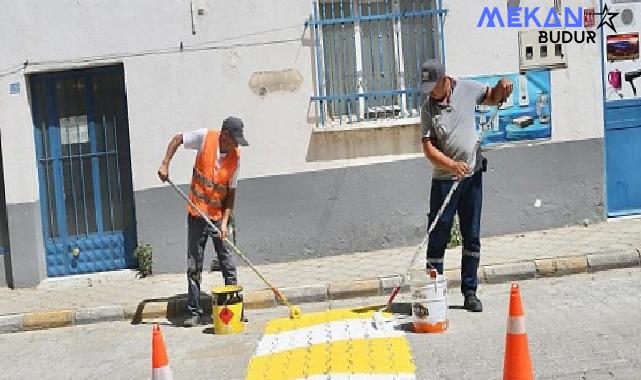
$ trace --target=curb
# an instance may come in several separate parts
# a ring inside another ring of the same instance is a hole
[[[541,277],[554,277],[573,274],[584,273],[588,272],[588,263],[587,256],[580,256],[578,257],[565,257],[553,259],[543,259],[535,260],[534,262],[536,269],[536,274]]]
[[[71,310],[61,310],[5,315],[0,315],[0,334],[117,321],[129,321],[133,324],[152,319],[174,319],[180,316],[185,299],[172,300],[159,300],[144,301],[137,305],[113,305]],[[487,284],[497,284],[514,281],[538,278],[553,277],[641,266],[641,252],[638,250],[622,251],[606,253],[538,259],[519,262],[486,265],[479,268],[480,281]],[[386,296],[401,282],[402,275],[394,274],[371,279],[364,279],[326,284],[309,285],[281,289],[292,304],[329,301],[372,296]],[[279,305],[272,291],[266,288],[249,292],[243,295],[245,309],[250,310],[271,308]],[[452,269],[444,271],[451,290],[460,285],[459,269]],[[409,289],[409,285],[405,283],[401,290],[406,293]],[[203,297],[201,303],[211,302],[211,298]],[[205,308],[205,314],[211,313],[211,308]]]
[[[118,321],[125,318],[125,310],[124,306],[115,305],[111,306],[104,306],[92,308],[85,308],[76,310],[74,318],[74,321],[76,325],[90,324],[99,322]]]
[[[17,332],[24,331],[24,315],[9,315],[5,316],[0,316],[0,334]]]
[[[327,290],[329,300],[337,300],[354,298],[359,297],[363,297],[376,296],[382,294],[381,289],[381,278],[376,279],[338,282],[330,283]]]
[[[620,251],[613,254],[595,254],[587,255],[587,260],[589,271],[591,272],[630,267],[641,266],[641,253],[637,250],[633,251]]]
[[[323,302],[327,300],[327,285],[316,284],[318,285],[306,285],[297,287],[283,288],[281,289],[285,296],[291,304],[306,303],[319,302]]]
[[[39,330],[51,328],[64,327],[70,326],[74,324],[74,312],[71,310],[57,310],[53,311],[29,313],[23,316],[23,329],[26,331]]]
[[[496,284],[510,281],[531,279],[536,277],[536,266],[534,261],[526,261],[524,262],[509,263],[483,266],[481,267],[484,282],[490,284]]]

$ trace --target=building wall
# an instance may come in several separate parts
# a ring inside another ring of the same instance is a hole
[[[239,184],[236,214],[239,245],[250,259],[257,263],[277,262],[418,244],[423,237],[426,229],[429,194],[430,170],[425,158],[412,158],[382,164],[347,167],[320,171],[242,180]],[[559,227],[588,219],[595,222],[603,219],[602,143],[601,138],[507,149],[488,152],[489,170],[484,176],[484,200],[482,220],[482,235],[487,236]],[[185,269],[186,224],[183,208],[171,200],[176,197],[168,188],[155,188],[137,193],[138,218],[147,222],[139,230],[141,239],[152,242],[156,252],[155,264],[156,271],[172,271]],[[157,204],[167,205],[159,211]],[[165,213],[176,217],[166,219]],[[213,255],[208,250],[207,259]]]
[[[25,0],[4,8],[0,16],[0,35],[11,36],[0,45],[0,131],[2,135],[8,209],[37,204],[39,198],[33,133],[26,79],[30,73],[118,62],[124,62],[128,102],[131,153],[139,239],[153,243],[156,253],[159,271],[183,270],[179,258],[184,257],[184,211],[179,200],[157,179],[156,170],[172,134],[187,130],[218,127],[226,115],[242,116],[251,146],[243,150],[237,205],[240,245],[259,261],[278,261],[416,243],[424,227],[430,169],[417,144],[410,150],[373,149],[370,154],[346,154],[328,162],[329,155],[319,156],[321,161],[313,160],[312,143],[320,138],[314,132],[317,115],[309,96],[315,93],[314,60],[311,35],[304,25],[312,10],[311,1],[272,0],[223,2],[216,0],[196,0],[193,4],[204,7],[205,15],[194,14],[195,35],[192,31],[189,1],[117,0],[106,2]],[[531,211],[531,196],[506,192],[509,208],[489,190],[487,214],[493,216],[484,234],[558,226],[588,217],[602,218],[602,108],[597,47],[570,46],[568,69],[552,72],[553,143],[530,148],[508,148],[491,153],[501,178],[529,188],[560,188],[550,192],[546,210]],[[444,0],[449,11],[445,23],[447,71],[461,76],[518,71],[517,31],[476,29],[481,2]],[[44,276],[38,257],[43,255],[42,236],[17,251],[12,242],[20,235],[9,225],[13,253],[30,259],[34,282]],[[180,149],[170,166],[170,174],[177,183],[188,183],[195,153]],[[570,152],[569,162],[583,162],[587,153],[591,154],[579,172],[561,159],[554,170],[539,178],[525,177],[538,170],[538,163],[562,151]],[[253,74],[286,71],[291,75],[282,77],[262,97],[249,85]],[[578,201],[562,188],[578,186],[567,174],[584,173],[588,177],[580,183],[591,195]],[[20,82],[21,94],[8,96],[9,83]],[[322,138],[325,151],[345,142]],[[358,137],[361,147],[372,143],[372,135]],[[522,216],[506,225],[492,221]],[[481,3],[504,7],[506,2],[494,0]],[[35,218],[32,229],[42,231],[39,218]],[[578,140],[568,151],[564,141]],[[30,61],[25,70],[17,70],[24,61]],[[567,1],[564,6],[578,5],[578,0]],[[497,190],[506,184],[496,183]]]
[[[446,51],[447,70],[455,75],[469,76],[498,73],[513,73],[519,71],[518,31],[523,29],[507,28],[476,28],[483,7],[496,7],[505,11],[507,2],[503,0],[471,1],[445,0],[444,5],[449,11],[445,21]],[[601,47],[599,43],[591,44],[581,44],[571,43],[565,45],[569,68],[551,71],[552,114],[552,141],[568,141],[595,138],[603,138],[603,101],[600,65]],[[578,6],[599,8],[598,0],[564,0],[561,5],[576,10]],[[542,3],[534,0],[520,0],[520,7],[538,7],[544,8],[552,6],[553,2]],[[545,12],[539,12],[539,17],[544,19]]]
[[[9,256],[9,244],[7,212],[6,206],[4,177],[0,177],[0,287],[10,285],[11,283],[11,274]],[[0,173],[3,173],[1,140],[0,142]]]

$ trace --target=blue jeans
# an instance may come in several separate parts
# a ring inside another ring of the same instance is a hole
[[[480,228],[482,201],[482,172],[479,170],[472,176],[463,180],[455,192],[436,225],[429,238],[427,253],[427,267],[433,266],[439,273],[443,274],[443,260],[446,247],[450,237],[454,215],[458,213],[460,224],[460,229],[463,240],[461,267],[461,291],[464,295],[470,292],[475,292],[478,286],[478,270],[480,258]],[[430,226],[455,181],[452,180],[433,180],[431,189],[430,206],[428,221]]]

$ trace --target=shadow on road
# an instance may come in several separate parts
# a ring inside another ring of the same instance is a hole
[[[142,300],[139,304],[131,320],[131,325],[151,323],[157,323],[156,319],[166,319],[172,326],[179,327],[183,325],[183,321],[187,316],[187,294],[182,293],[169,297]],[[200,298],[200,304],[203,310],[203,319],[200,323],[207,324],[211,324],[212,300],[211,296],[205,293],[201,293]]]

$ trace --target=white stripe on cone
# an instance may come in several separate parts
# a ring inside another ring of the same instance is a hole
[[[169,366],[168,365],[163,367],[157,368],[153,368],[152,373],[152,380],[174,380],[172,372]]]
[[[508,316],[507,327],[507,333],[510,334],[525,334],[526,332],[525,321],[525,317],[523,316],[514,317],[510,316],[509,318]]]

